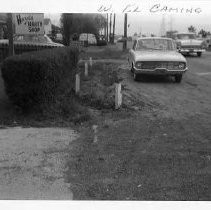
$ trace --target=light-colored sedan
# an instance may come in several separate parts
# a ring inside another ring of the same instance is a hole
[[[182,75],[187,71],[187,62],[184,56],[177,51],[176,44],[173,40],[169,38],[151,37],[147,37],[145,38],[139,38],[134,41],[133,48],[129,52],[129,56],[128,60],[133,74],[134,80],[137,80],[138,76],[143,74],[162,75],[169,75],[174,76],[177,83],[180,83],[182,79]]]
[[[204,40],[197,39],[196,34],[194,33],[179,33],[176,35],[176,39],[177,47],[180,53],[184,54],[182,55],[187,55],[192,53],[196,53],[199,58],[205,50],[207,46],[206,41]]]

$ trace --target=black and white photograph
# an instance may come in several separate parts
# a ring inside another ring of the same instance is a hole
[[[211,3],[207,1],[182,0],[157,1],[96,1],[87,8],[89,4],[79,0],[81,7],[76,9],[77,1],[71,9],[71,3],[63,0],[65,9],[51,10],[50,0],[48,9],[35,10],[30,8],[5,10],[0,10],[0,200],[101,201],[211,201],[211,195],[211,54]]]

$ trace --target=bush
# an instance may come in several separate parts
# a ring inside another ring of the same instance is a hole
[[[2,76],[4,81],[5,87],[6,92],[11,101],[16,105],[22,108],[27,110],[33,107],[41,107],[41,105],[51,103],[56,101],[56,95],[58,91],[62,92],[61,88],[65,89],[63,84],[65,80],[70,81],[69,87],[73,87],[74,83],[74,79],[75,71],[77,67],[78,57],[78,50],[74,48],[63,47],[53,49],[40,51],[36,52],[27,53],[20,55],[9,57],[3,62],[2,67]]]

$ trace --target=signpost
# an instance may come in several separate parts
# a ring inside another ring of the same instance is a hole
[[[13,19],[14,17],[15,29],[15,34],[22,35],[44,35],[44,14],[42,13],[15,13]]]
[[[14,55],[14,51],[13,36],[13,24],[12,17],[12,13],[8,13],[7,16],[7,22],[9,41],[9,56],[10,56]]]

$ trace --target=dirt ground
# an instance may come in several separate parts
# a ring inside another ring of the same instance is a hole
[[[64,172],[66,169],[66,159],[69,154],[69,150],[68,147],[70,142],[78,137],[77,133],[70,129],[66,128],[65,129],[59,128],[31,128],[13,127],[15,128],[0,129],[0,199],[36,199],[40,200],[45,199],[64,199],[69,200],[74,199],[69,184],[64,182]]]
[[[49,199],[102,200],[211,200],[210,186],[211,170],[210,166],[211,156],[211,128],[211,100],[210,96],[211,84],[211,53],[207,52],[200,58],[192,56],[187,57],[189,69],[181,84],[174,83],[173,78],[143,77],[137,83],[133,80],[126,61],[126,53],[120,53],[114,56],[115,60],[107,60],[112,71],[116,72],[122,83],[123,107],[117,111],[110,107],[96,107],[96,103],[88,105],[92,114],[92,120],[74,127],[77,133],[69,128],[32,128],[24,129],[19,127],[5,128],[5,122],[11,126],[18,126],[14,119],[15,115],[3,91],[3,85],[0,81],[0,178],[0,199]],[[98,93],[94,97],[100,96],[98,102],[105,100],[103,92],[111,87],[107,83],[107,88],[101,87],[99,81],[107,82],[106,77],[111,75],[110,73],[102,80],[103,74],[98,74],[91,86],[83,86],[91,88],[93,92]],[[105,60],[113,56],[108,49],[104,57],[99,52],[92,49],[86,54],[86,58],[95,57],[100,72]],[[83,83],[91,84],[85,79]],[[116,56],[121,60],[117,60]]]
[[[211,54],[207,53],[201,58],[191,56],[187,58],[190,71],[185,75],[181,84],[176,84],[172,78],[143,77],[137,82],[133,81],[132,76],[128,70],[127,62],[119,64],[120,73],[122,78],[123,90],[123,100],[127,107],[117,111],[102,110],[96,113],[96,120],[94,123],[98,126],[96,136],[91,126],[81,129],[81,137],[76,141],[71,144],[73,151],[68,165],[69,169],[66,175],[67,182],[71,182],[71,188],[73,191],[75,199],[102,200],[211,200],[210,186],[211,170],[210,166],[211,154],[211,131],[210,127],[211,123],[211,102],[210,93],[211,87],[210,60]]]

